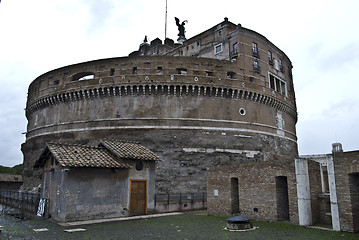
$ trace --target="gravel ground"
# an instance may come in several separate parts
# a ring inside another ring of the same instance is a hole
[[[243,239],[248,240],[255,239],[259,240],[282,239],[298,240],[309,239],[327,239],[334,240],[338,239],[345,240],[359,239],[359,234],[329,231],[307,228],[283,222],[277,223],[257,222],[253,220],[253,224],[257,229],[245,232],[230,232],[224,229],[226,224],[226,218],[210,216],[197,212],[192,212],[181,215],[146,219],[115,222],[69,227],[63,227],[51,221],[42,219],[24,220],[18,220],[13,217],[2,214],[0,214],[0,224],[3,228],[2,232],[1,239],[11,239],[15,240],[26,239],[49,239],[53,240],[60,239],[97,239],[103,240],[112,239],[171,239],[180,239],[184,240],[203,239],[207,240],[212,239]],[[68,233],[63,230],[84,229],[86,231]],[[37,232],[32,229],[44,229],[45,227],[49,231],[41,231]]]

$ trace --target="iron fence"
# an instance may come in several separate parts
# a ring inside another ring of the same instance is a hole
[[[36,215],[40,199],[40,194],[38,193],[34,193],[25,191],[17,190],[12,190],[0,189],[0,203],[4,206],[2,210],[5,211],[11,208],[19,210],[22,217],[26,214]]]
[[[207,200],[207,196],[206,192],[201,192],[203,193],[185,193],[169,194],[171,193],[165,194],[155,194],[155,208],[157,203],[164,203],[164,202],[170,205],[170,203],[177,202],[175,203],[181,204],[184,202],[189,202],[192,204],[195,202],[201,202],[204,204]]]

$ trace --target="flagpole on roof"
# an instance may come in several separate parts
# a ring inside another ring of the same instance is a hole
[[[165,16],[165,40],[167,37],[167,0],[166,1]]]

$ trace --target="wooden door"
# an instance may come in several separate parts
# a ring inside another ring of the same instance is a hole
[[[147,214],[147,181],[145,180],[130,180],[130,214],[131,216],[138,215],[143,215]]]

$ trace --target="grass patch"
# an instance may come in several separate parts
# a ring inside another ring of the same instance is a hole
[[[254,239],[259,240],[282,239],[284,240],[323,239],[337,240],[335,239],[348,240],[359,239],[359,235],[351,233],[328,231],[308,228],[285,222],[265,222],[253,221],[253,225],[258,228],[254,230],[245,232],[231,232],[224,229],[226,225],[226,217],[221,217],[191,214],[191,213],[181,215],[147,219],[136,220],[77,226],[72,228],[85,228],[86,232],[65,233],[64,229],[72,229],[69,227],[62,227],[50,221],[46,220],[12,221],[6,221],[8,225],[3,225],[5,229],[5,236],[11,236],[12,239],[49,239],[53,240],[60,239],[101,239],[105,240],[110,239],[181,239],[193,240],[192,239],[204,240],[215,239],[242,239],[249,240]],[[33,232],[33,228],[46,228],[50,230],[46,232]],[[4,220],[2,215],[0,221]]]

